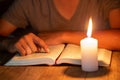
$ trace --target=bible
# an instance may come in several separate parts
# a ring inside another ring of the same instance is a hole
[[[48,53],[44,53],[46,52],[42,51],[39,53],[35,53],[25,56],[21,56],[17,54],[12,58],[4,65],[9,66],[21,66],[25,65],[23,66],[28,65],[43,65],[41,64],[50,65],[56,65],[65,64],[63,63],[68,64],[77,65],[81,65],[81,55],[80,46],[73,44],[66,44],[68,45],[62,44],[58,44],[60,45],[49,46],[50,52]],[[98,62],[99,66],[109,66],[110,64],[111,59],[112,51],[105,49],[103,49],[99,48],[98,51]]]

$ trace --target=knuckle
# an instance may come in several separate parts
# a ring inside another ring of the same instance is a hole
[[[15,43],[20,43],[24,41],[24,40],[25,39],[21,38]]]
[[[13,45],[16,47],[20,46],[20,44],[21,43],[17,42]]]
[[[23,38],[25,39],[30,35],[24,35]]]
[[[34,35],[34,34],[30,32],[31,33],[28,33],[29,36]]]

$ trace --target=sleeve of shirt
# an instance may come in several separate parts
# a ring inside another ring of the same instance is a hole
[[[21,28],[25,28],[28,24],[27,18],[26,14],[27,15],[25,12],[26,8],[23,6],[26,4],[27,0],[15,0],[15,1],[10,7],[3,15],[2,18],[6,20],[17,27]]]

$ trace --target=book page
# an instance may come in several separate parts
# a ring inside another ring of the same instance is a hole
[[[39,53],[34,53],[26,56],[22,56],[18,55],[18,54],[14,56],[11,60],[6,63],[5,65],[9,66],[12,65],[10,66],[23,65],[31,65],[44,64],[51,65],[55,64],[55,62],[56,58],[60,55],[63,50],[65,45],[63,44],[59,44],[61,45],[49,46],[50,52],[48,53],[43,52]]]
[[[57,61],[56,63],[59,64],[66,63],[70,64],[81,65],[81,59],[80,46],[72,44],[68,44],[62,53],[60,57]],[[111,51],[104,49],[98,49],[98,60],[99,66],[109,66],[111,58],[112,51]]]

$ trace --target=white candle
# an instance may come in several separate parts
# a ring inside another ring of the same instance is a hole
[[[92,29],[92,21],[90,18],[89,23],[87,34],[87,38],[82,39],[80,43],[81,45],[81,60],[82,70],[85,71],[89,72],[93,71],[97,71],[98,69],[98,57],[97,53],[98,41],[96,39],[92,38],[91,39]]]

